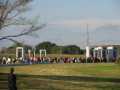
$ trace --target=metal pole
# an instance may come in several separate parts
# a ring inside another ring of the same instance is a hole
[[[35,54],[36,56],[35,50],[36,52],[35,46],[34,48],[34,60],[35,58]]]
[[[31,50],[28,50],[28,55],[30,59],[31,56]]]
[[[89,46],[89,36],[88,27],[88,23],[86,26],[86,31],[87,29],[86,34],[86,44],[88,48]],[[86,64],[87,62],[88,57],[86,55]],[[86,51],[86,53],[87,53],[87,52]]]

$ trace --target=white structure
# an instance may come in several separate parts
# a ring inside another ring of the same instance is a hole
[[[36,48],[33,48],[33,56],[35,59],[36,55]]]
[[[42,55],[42,52],[44,52],[44,54],[45,58],[46,56],[46,49],[40,49],[39,53],[40,51],[40,59]]]
[[[90,57],[90,47],[88,46],[86,46],[86,59]]]
[[[100,59],[103,57],[103,47],[96,47],[95,49],[94,47],[93,57],[95,58],[96,57]]]
[[[17,47],[16,50],[16,58],[20,58],[19,59],[21,58],[24,59],[24,48],[22,47]]]
[[[29,48],[28,52],[28,56],[30,59],[31,55],[31,50]]]
[[[92,56],[95,58],[102,60],[104,60],[108,62],[109,62],[113,61],[117,59],[119,55],[119,46],[115,45],[117,46],[113,45],[114,46],[108,45],[110,46],[106,45],[108,46],[102,46],[94,47],[92,52]]]
[[[107,55],[107,60],[112,59],[114,56],[113,57],[114,49],[112,46],[108,46],[110,47],[107,47],[107,53],[106,51]]]

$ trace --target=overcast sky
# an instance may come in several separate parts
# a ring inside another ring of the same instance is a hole
[[[55,43],[61,45],[75,44],[81,47],[85,47],[86,43],[86,27],[88,23],[88,29],[90,36],[90,45],[101,44],[120,44],[120,26],[119,28],[120,22],[120,0],[34,0],[31,5],[32,6],[32,10],[27,14],[29,18],[30,17],[34,17],[40,15],[40,22],[43,23],[47,24],[47,26],[38,32],[37,33],[37,37],[33,37],[29,36],[25,37],[19,37],[18,39],[28,44],[35,45],[40,42],[45,41],[50,41]],[[6,44],[8,44],[7,41],[1,41],[0,45],[3,46]]]

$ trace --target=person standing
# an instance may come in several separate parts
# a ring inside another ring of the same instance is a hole
[[[8,76],[8,90],[17,90],[16,83],[16,75],[14,73],[14,68],[11,68],[10,70],[10,74]]]

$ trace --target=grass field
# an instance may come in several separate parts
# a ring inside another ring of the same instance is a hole
[[[47,54],[47,57],[62,57],[60,56],[65,57],[77,57],[75,58],[86,57],[84,55],[76,54]],[[10,56],[15,58],[15,54],[9,54],[5,53],[5,54],[0,53],[0,57],[4,57],[2,56],[9,57]],[[36,54],[36,56],[39,56],[39,54]],[[27,57],[27,54],[26,55]]]
[[[5,88],[5,86],[7,82],[6,77],[7,77],[5,73],[9,73],[9,69],[12,67],[16,68],[15,69],[15,72],[17,76],[17,84],[18,90],[120,90],[120,65],[115,64],[111,63],[107,64],[79,64],[75,63],[77,64],[42,64],[36,65],[18,66],[10,66],[6,67],[4,66],[0,67],[0,74],[1,72],[0,81],[1,81],[0,84],[4,84],[2,85],[0,85],[1,88]]]

